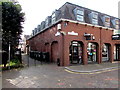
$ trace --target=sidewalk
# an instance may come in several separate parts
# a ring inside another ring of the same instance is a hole
[[[71,71],[72,72],[85,73],[91,73],[98,72],[102,71],[115,69],[119,69],[120,68],[119,64],[120,66],[120,60],[119,62],[117,61],[116,61],[112,63],[108,62],[106,62],[99,64],[95,64],[81,65],[77,65],[65,67],[65,69]]]

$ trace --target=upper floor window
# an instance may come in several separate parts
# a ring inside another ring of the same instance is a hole
[[[92,19],[92,24],[98,25],[98,20],[96,19]]]
[[[77,13],[78,15],[82,15],[83,17],[84,13],[84,10],[82,9],[77,9]]]
[[[80,8],[81,9],[77,9],[76,12],[76,18],[78,21],[82,21],[83,23],[84,19],[84,9]]]
[[[104,23],[105,27],[110,27],[110,17],[108,16],[104,16]]]
[[[120,26],[120,22],[119,19],[116,18],[111,21],[115,29],[119,30],[120,28],[119,24]]]
[[[52,15],[52,24],[55,23],[56,19],[55,15],[55,11]]]
[[[115,19],[115,28],[118,29],[119,29],[119,20],[117,19]]]
[[[92,24],[98,25],[98,13],[94,12],[92,12],[91,15],[92,15],[91,20],[92,18]]]
[[[49,22],[48,19],[49,18],[46,18],[45,23],[45,27],[47,27]]]

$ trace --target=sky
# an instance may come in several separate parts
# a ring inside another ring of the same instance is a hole
[[[111,16],[118,17],[118,3],[120,0],[17,0],[21,6],[23,10],[23,11],[25,14],[25,21],[23,25],[24,29],[23,27],[23,35],[30,35],[34,29],[35,28],[43,21],[45,20],[47,16],[50,16],[55,9],[58,9],[67,2],[68,2],[79,5],[80,6],[88,8],[94,10],[99,11],[99,12],[107,14]]]

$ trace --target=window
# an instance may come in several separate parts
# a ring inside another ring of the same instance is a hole
[[[65,22],[64,25],[65,28],[68,24],[68,22]]]
[[[79,9],[77,9],[77,14],[82,15],[84,15],[84,11]]]
[[[80,15],[77,15],[77,20],[80,21],[84,21],[84,17]]]
[[[76,12],[76,18],[78,21],[82,21],[83,23],[84,19],[84,9],[77,9]]]
[[[108,16],[104,16],[104,23],[105,27],[110,27],[110,17]]]
[[[110,17],[106,17],[105,20],[105,22],[109,23],[110,21]]]
[[[120,26],[119,19],[116,19],[116,18],[112,20],[112,23],[115,29],[119,30],[120,29],[119,24]]]
[[[55,11],[52,15],[52,24],[55,23],[56,19],[55,21]]]
[[[94,12],[91,13],[92,24],[97,25],[98,25],[98,13]]]
[[[115,24],[119,24],[119,20],[117,18],[115,21]]]
[[[92,24],[98,25],[96,24],[98,24],[98,20],[94,19],[92,19]]]
[[[115,28],[118,29],[119,29],[119,20],[117,19],[115,19]]]
[[[92,16],[94,19],[98,19],[98,13],[93,12],[92,15]]]
[[[48,17],[46,20],[45,26],[47,27],[48,25]]]

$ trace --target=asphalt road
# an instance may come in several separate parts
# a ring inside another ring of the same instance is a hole
[[[29,66],[21,69],[16,69],[8,71],[4,71],[2,77],[2,82],[3,88],[118,88],[118,87],[120,84],[120,83],[117,82],[120,81],[120,79],[118,79],[118,70],[114,70],[106,72],[95,74],[79,74],[67,72],[64,67],[59,67],[55,64],[45,64],[45,63],[42,65],[38,63],[37,64],[35,67],[33,62],[33,65],[32,62]],[[23,58],[25,58],[24,56]]]

